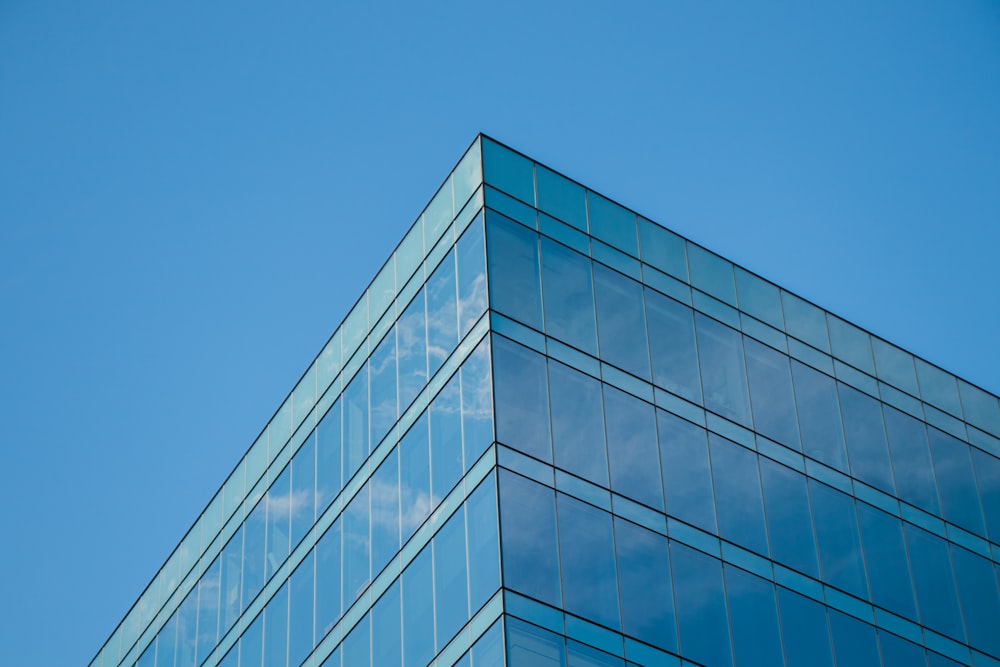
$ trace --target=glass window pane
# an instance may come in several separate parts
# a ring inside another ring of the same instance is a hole
[[[1000,401],[994,396],[959,379],[959,386],[965,419],[969,422],[987,431],[1000,435]]]
[[[483,220],[479,218],[469,227],[458,241],[456,247],[458,269],[458,308],[460,328],[460,337],[464,337],[486,309],[486,264]]]
[[[469,469],[493,441],[493,405],[492,382],[490,371],[490,340],[487,336],[461,366],[461,389],[464,461],[465,470]]]
[[[403,641],[403,667],[424,667],[434,655],[434,600],[431,548],[428,544],[418,555],[402,574],[402,625],[405,629]]]
[[[892,634],[879,629],[878,633],[884,667],[922,667],[926,664],[924,648]]]
[[[265,501],[267,509],[267,541],[265,571],[265,580],[270,578],[288,555],[290,546],[290,466],[286,466],[265,495]]]
[[[347,610],[354,602],[365,588],[370,580],[370,509],[369,505],[370,483],[366,483],[349,503],[343,514],[343,554],[344,558],[343,595],[343,609]]]
[[[219,602],[220,568],[220,560],[217,558],[204,573],[198,583],[198,617],[197,640],[197,662],[199,663],[207,657],[216,643],[218,636]]]
[[[425,292],[422,288],[400,317],[397,324],[398,405],[400,414],[403,413],[427,382],[427,339],[425,309]]]
[[[819,603],[782,587],[777,587],[778,600],[787,667],[833,667],[833,661],[825,608]]]
[[[881,406],[877,400],[846,385],[838,383],[845,434],[852,474],[857,478],[895,496],[892,471],[883,423]]]
[[[914,418],[888,406],[883,406],[883,412],[892,458],[896,487],[901,499],[936,515],[940,512],[930,453],[928,446],[926,425]]]
[[[432,505],[436,506],[460,479],[463,474],[460,390],[459,376],[457,372],[432,401],[428,409],[430,421],[431,437]]]
[[[561,601],[554,491],[511,473],[501,470],[500,483],[500,509],[504,583],[507,587],[555,606],[561,606]]]
[[[291,507],[291,542],[293,549],[313,524],[315,517],[316,481],[315,467],[316,457],[316,441],[314,435],[310,436],[293,457],[291,465],[292,472]]]
[[[331,527],[318,541],[316,547],[316,595],[315,630],[317,643],[334,625],[341,613],[341,554],[342,528],[341,519],[337,519]]]
[[[345,480],[349,480],[360,467],[370,452],[369,435],[368,363],[366,362],[344,391],[343,399],[344,407],[344,432],[345,472]]]
[[[992,655],[1000,656],[1000,594],[997,587],[993,563],[971,552],[952,544],[950,548],[959,595],[969,641],[971,645]]]
[[[175,612],[157,635],[156,650],[156,659],[158,664],[172,666],[175,662],[175,652],[177,629],[177,621],[178,613]]]
[[[237,618],[240,612],[241,577],[242,571],[243,526],[240,527],[224,548],[221,555],[221,576],[220,623],[223,633],[230,628]]]
[[[925,401],[957,416],[962,416],[956,381],[954,376],[918,358],[915,361],[920,388],[921,396]]]
[[[721,562],[672,540],[670,548],[671,563],[679,629],[680,649],[683,655],[703,664],[715,666],[732,665],[730,645]]]
[[[981,501],[981,505],[983,509],[989,537],[995,543],[1000,544],[1000,460],[976,448],[969,448],[972,454]]]
[[[263,659],[262,651],[263,649],[263,642],[262,629],[264,613],[260,613],[254,620],[240,638],[239,646],[240,662],[240,667],[261,667]]]
[[[821,309],[787,292],[781,291],[781,297],[787,333],[825,352],[830,353],[830,347],[825,314]]]
[[[445,524],[433,538],[433,548],[436,621],[435,628],[437,636],[436,646],[438,650],[444,647],[469,619],[466,556],[465,512],[461,507]]]
[[[601,385],[599,381],[569,367],[554,361],[549,362],[549,375],[552,418],[552,431],[555,465],[606,488],[609,484]]]
[[[854,499],[832,488],[810,479],[809,484],[814,523],[819,550],[821,570],[824,581],[863,599],[869,599],[855,510]]]
[[[872,344],[878,375],[883,380],[915,396],[919,396],[919,388],[917,383],[913,357],[908,353],[884,341],[873,337]]]
[[[740,267],[736,267],[735,271],[740,309],[758,319],[782,331],[784,330],[784,323],[782,312],[780,294],[778,287],[746,271]]]
[[[668,540],[664,537],[615,516],[614,524],[623,627],[626,634],[669,651],[676,652],[677,648],[672,588],[670,578]]]
[[[604,405],[612,489],[622,494],[662,511],[663,502],[654,407],[609,385],[604,385]]]
[[[491,308],[538,330],[542,330],[542,314],[538,237],[536,233],[497,214],[488,213],[487,218],[487,242],[490,286],[489,299]]]
[[[548,408],[548,393],[544,357],[526,348],[501,337],[495,337],[493,348],[497,439],[507,445],[548,462],[552,461]]]
[[[554,634],[515,618],[508,617],[506,622],[507,632],[507,664],[511,667],[565,667],[565,641],[561,636]]]
[[[393,449],[372,476],[370,484],[371,522],[371,549],[372,575],[376,576],[400,548],[400,523],[398,449]]]
[[[344,640],[342,646],[343,662],[344,666],[352,666],[367,667],[370,662],[370,616],[365,614]]]
[[[244,534],[242,598],[241,609],[244,610],[259,592],[264,583],[265,541],[266,529],[266,502],[263,498],[250,514],[244,524]]]
[[[654,383],[695,403],[701,403],[702,394],[692,309],[651,289],[645,288],[645,300],[648,323],[648,334]]]
[[[445,257],[428,280],[426,285],[427,301],[427,316],[429,376],[433,376],[457,345],[458,339],[458,313],[455,259],[453,249]]]
[[[854,618],[834,610],[829,610],[830,626],[838,665],[849,665],[853,667],[880,667],[880,661],[875,628]]]
[[[608,200],[593,192],[588,192],[588,209],[591,234],[596,237],[635,257],[639,256],[636,220],[636,215],[615,203]]]
[[[472,667],[504,667],[504,648],[502,623],[497,621],[475,642],[470,651]]]
[[[657,409],[658,430],[667,513],[675,517],[712,533],[717,533],[711,470],[706,430],[664,411]]]
[[[788,357],[749,338],[744,337],[745,348],[751,400],[755,430],[769,438],[790,447],[801,450]]]
[[[922,623],[927,626],[959,641],[965,641],[954,580],[946,541],[910,524],[904,524],[904,530],[913,573],[914,584]]]
[[[625,663],[623,659],[614,656],[576,641],[567,640],[567,661],[568,667],[624,667]]]
[[[403,437],[399,445],[400,473],[401,543],[405,543],[431,512],[430,480],[430,460],[427,417],[425,412]]]
[[[772,583],[726,563],[724,568],[726,588],[735,661],[738,666],[763,666],[781,665],[783,661],[775,596],[775,588]]]
[[[263,613],[264,619],[263,629],[264,645],[264,657],[263,664],[269,667],[282,667],[287,664],[288,601],[288,586],[286,582],[268,603]]]
[[[736,297],[733,268],[732,264],[723,258],[691,243],[687,243],[687,252],[691,275],[691,285],[731,305],[736,307]]]
[[[599,264],[595,264],[594,273],[597,301],[598,327],[601,358],[641,378],[650,379],[650,370],[641,284]]]
[[[342,488],[341,469],[342,461],[341,402],[339,398],[328,411],[317,426],[317,489],[316,510],[318,516],[326,508]]]
[[[585,192],[581,186],[558,174],[538,164],[536,171],[538,198],[538,208],[553,216],[570,224],[585,232],[587,231],[587,214]]]
[[[709,434],[713,475],[720,536],[748,549],[764,555],[769,555],[756,453],[713,434]]]
[[[833,379],[793,360],[791,365],[804,454],[847,473],[847,464],[843,433],[835,383]]]
[[[289,665],[299,666],[315,645],[313,634],[314,614],[314,567],[313,554],[311,551],[291,575],[289,582]]]
[[[372,610],[372,667],[399,667],[402,662],[401,598],[398,578],[375,604]]]
[[[544,293],[545,330],[550,335],[596,356],[597,352],[597,335],[591,259],[547,238],[542,238],[541,245],[542,277]]]
[[[560,492],[557,496],[559,541],[563,579],[565,586],[564,607],[567,611],[615,629],[620,629],[612,515]]]
[[[933,428],[928,429],[932,459],[943,511],[944,518],[970,531],[981,535],[985,534],[983,521],[969,447],[966,443]]]
[[[773,559],[815,578],[819,577],[816,549],[812,528],[807,485],[805,476],[761,456],[759,460],[766,511],[767,524]]]
[[[470,610],[474,614],[494,593],[500,586],[499,545],[496,500],[496,478],[491,474],[472,494],[466,502],[467,518]]]
[[[847,322],[828,314],[828,322],[832,351],[833,355],[874,376],[875,371],[870,342],[869,334]]]
[[[688,281],[688,270],[685,243],[683,239],[665,228],[640,216],[639,221],[639,227],[641,250],[641,257],[644,262],[660,270],[670,274],[686,282]]]
[[[876,604],[907,618],[918,620],[911,577],[905,547],[901,521],[897,518],[862,503],[858,503],[857,507],[872,595],[872,601]]]
[[[484,137],[482,144],[483,175],[486,182],[530,204],[534,205],[534,176],[533,163],[525,157]]]
[[[745,426],[750,426],[750,411],[744,358],[741,337],[739,333],[697,312],[696,321],[699,357],[705,403],[705,407],[729,419]]]
[[[371,427],[373,443],[379,443],[395,422],[398,414],[396,347],[396,334],[397,328],[393,327],[371,355],[370,365],[371,375]]]

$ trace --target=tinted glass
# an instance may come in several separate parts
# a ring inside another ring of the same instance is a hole
[[[775,589],[772,583],[730,565],[725,564],[725,580],[735,661],[736,666],[765,667],[782,664],[782,652],[775,596]]]
[[[1000,655],[1000,594],[994,572],[994,564],[987,560],[955,545],[950,546],[958,590],[969,643],[993,655]]]
[[[843,433],[835,383],[833,379],[793,360],[792,371],[795,389],[795,396],[804,453],[842,471],[847,471],[847,464]]]
[[[599,381],[560,363],[549,361],[549,374],[552,421],[552,433],[555,465],[595,483],[605,487],[609,484],[601,385]]]
[[[1000,460],[976,448],[971,449],[981,500],[981,505],[984,511],[988,534],[994,543],[1000,543]]]
[[[432,574],[432,551],[429,544],[418,555],[402,574],[401,580],[402,594],[402,607],[404,635],[403,662],[404,667],[424,667],[434,654],[434,596]]]
[[[692,309],[646,287],[645,294],[649,333],[649,341],[654,383],[693,402],[700,403],[702,396]]]
[[[291,466],[292,472],[291,482],[292,486],[290,499],[291,509],[291,542],[293,549],[311,527],[315,517],[315,509],[314,505],[316,497],[315,484],[316,486],[315,463],[316,451],[315,438],[310,437],[300,448],[293,458]]]
[[[490,370],[490,339],[487,337],[478,345],[476,351],[466,359],[461,368],[461,391],[464,459],[465,468],[469,469],[493,441],[493,405],[492,382]]]
[[[705,407],[729,419],[746,426],[750,426],[750,410],[742,343],[740,334],[729,328],[696,312],[697,337]]]
[[[370,361],[371,375],[371,430],[374,443],[379,442],[395,421],[398,414],[397,397],[396,336],[395,326],[372,354]]]
[[[955,585],[946,542],[939,537],[906,523],[904,530],[914,576],[914,582],[922,623],[937,631],[963,642],[964,638]]]
[[[491,474],[472,494],[466,502],[470,608],[473,614],[487,601],[500,586],[499,545],[496,500],[496,478]]]
[[[398,667],[402,662],[401,603],[400,581],[397,579],[374,605],[371,615],[372,633],[372,667]]]
[[[398,399],[400,414],[406,409],[427,382],[427,342],[425,304],[425,291],[421,290],[399,318],[397,325]]]
[[[371,548],[372,574],[378,574],[400,548],[400,520],[398,450],[394,449],[374,473],[370,482],[371,524]]]
[[[968,444],[931,427],[928,432],[936,479],[945,519],[975,533],[984,534],[984,525]]]
[[[500,478],[500,509],[504,582],[507,587],[559,607],[561,602],[558,550],[554,493],[549,489],[514,474],[502,471]]]
[[[730,262],[700,247],[688,243],[688,256],[692,285],[705,292],[731,305],[736,306],[736,299],[733,266]]]
[[[875,628],[856,619],[832,609],[829,614],[831,633],[833,640],[837,664],[861,667],[879,667],[881,663],[878,650]]]
[[[496,337],[493,344],[497,439],[514,448],[546,461],[552,461],[548,408],[548,392],[546,376],[545,358],[504,338]]]
[[[706,430],[664,411],[657,410],[658,430],[667,513],[712,533],[717,533],[711,470]]]
[[[341,403],[339,399],[333,405],[317,426],[317,513],[322,512],[339,492],[341,488],[342,445],[341,438]]]
[[[469,227],[459,240],[456,246],[458,269],[458,309],[460,329],[460,336],[464,337],[486,308],[486,274],[484,232],[481,217]]]
[[[289,582],[289,665],[299,666],[314,646],[313,628],[314,620],[314,567],[313,556],[311,552],[291,575]]]
[[[890,494],[894,494],[893,478],[884,428],[880,403],[871,397],[845,385],[839,383],[839,392],[851,469],[854,476]]]
[[[809,485],[823,580],[856,596],[867,599],[868,593],[854,505],[854,499],[832,488],[810,480]]]
[[[591,262],[589,258],[546,238],[542,238],[542,271],[544,294],[545,329],[548,334],[596,356],[597,352],[597,334]]]
[[[561,637],[537,627],[514,618],[508,618],[506,623],[507,637],[507,666],[512,667],[565,667],[565,640]]]
[[[417,528],[429,514],[431,509],[430,480],[430,460],[426,412],[416,422],[401,440],[399,446],[401,527],[401,543],[405,543]]]
[[[805,476],[763,457],[759,460],[766,511],[767,524],[773,558],[792,568],[818,578],[819,574],[806,480]]]
[[[316,547],[316,595],[315,628],[317,641],[323,637],[334,625],[340,616],[342,595],[341,564],[341,521],[337,520],[331,527],[318,541]]]
[[[538,238],[534,232],[501,216],[493,214],[487,216],[487,245],[489,256],[490,306],[495,309],[538,330],[542,329],[541,292],[539,269]]]
[[[662,511],[663,505],[654,407],[630,395],[606,385],[604,391],[605,416],[612,489]]]
[[[787,667],[833,667],[833,660],[825,608],[819,603],[782,587],[777,589],[783,640]]]
[[[709,439],[720,536],[748,549],[767,555],[768,547],[759,475],[756,454],[720,437],[710,434]]]
[[[447,644],[469,618],[466,558],[465,512],[460,508],[436,534],[433,541],[434,557],[434,575],[436,618],[435,628],[437,639],[436,644],[439,649]]]
[[[350,479],[359,468],[369,453],[369,427],[368,364],[366,363],[354,378],[345,390],[343,399],[344,411],[343,417],[344,423],[343,433],[345,458],[344,463],[345,479]]]
[[[567,611],[615,629],[620,629],[614,539],[611,515],[567,495],[557,493],[559,541],[564,589],[564,604]]]
[[[450,251],[445,257],[426,283],[427,303],[428,358],[429,366],[429,376],[433,375],[456,346],[458,339],[458,316],[456,274],[454,251]]]
[[[884,405],[883,412],[892,458],[896,487],[901,499],[934,514],[939,514],[938,497],[928,445],[926,425],[906,414]]]
[[[711,666],[732,664],[721,562],[676,542],[671,542],[670,553],[678,621],[680,650],[686,657]]]
[[[622,622],[625,633],[666,650],[676,651],[677,646],[672,588],[670,578],[668,540],[662,536],[617,517],[614,521],[616,552],[618,564]]]
[[[343,515],[343,609],[348,609],[363,591],[370,580],[370,509],[369,504],[370,484],[366,484],[362,489],[350,502]]]
[[[601,359],[642,378],[650,379],[649,353],[648,355],[642,288],[640,284],[608,268],[595,264],[594,269]]]
[[[744,338],[750,392],[755,430],[769,438],[790,447],[801,450],[788,357],[749,338]]]
[[[455,374],[449,382],[433,400],[429,408],[431,436],[432,505],[436,505],[461,478],[463,471],[463,459],[460,390],[459,374]]]
[[[900,615],[914,620],[918,620],[901,523],[899,519],[859,502],[857,506],[873,602]]]

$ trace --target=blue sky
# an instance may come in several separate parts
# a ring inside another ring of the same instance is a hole
[[[994,392],[1000,392],[998,253],[1000,240],[1000,7],[994,1],[910,2],[630,3],[317,3],[86,3],[0,2],[0,411],[5,434],[0,655],[19,666],[86,664],[201,510],[477,132],[484,131],[758,273]]]

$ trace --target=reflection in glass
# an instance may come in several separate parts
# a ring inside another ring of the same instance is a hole
[[[371,422],[372,442],[378,444],[398,417],[397,394],[396,334],[397,328],[393,327],[372,354],[370,360],[371,382]]]
[[[425,305],[425,290],[421,289],[400,317],[396,325],[397,331],[398,396],[399,414],[403,413],[427,382],[427,339]]]
[[[595,264],[594,269],[600,350],[602,359],[641,378],[650,379],[650,366],[647,344],[642,285],[600,264]]]
[[[341,577],[342,527],[341,519],[339,517],[318,541],[315,549],[316,567],[316,597],[315,624],[316,642],[322,639],[340,617],[342,581]]]
[[[496,478],[491,474],[476,489],[466,502],[470,609],[473,614],[489,599],[500,586],[499,545],[496,499]]]
[[[460,380],[457,372],[432,401],[428,410],[429,414],[431,434],[432,504],[436,505],[446,495],[462,476],[463,470],[463,458],[460,392]]]
[[[560,636],[554,634],[515,618],[508,618],[506,622],[507,634],[507,664],[511,667],[565,667],[565,640]]]
[[[400,523],[398,449],[394,449],[381,464],[372,476],[370,483],[371,525],[371,550],[372,574],[377,575],[400,548]]]
[[[487,246],[489,257],[489,301],[491,308],[538,330],[542,330],[541,291],[539,269],[538,237],[536,233],[491,211],[487,216]]]
[[[889,406],[883,405],[883,414],[891,452],[896,486],[901,499],[933,514],[940,514],[938,497],[928,445],[926,425],[914,418]]]
[[[549,362],[549,373],[553,447],[556,466],[604,487],[609,485],[601,386],[600,382],[574,369],[554,361]]]
[[[433,376],[457,345],[458,339],[458,312],[455,259],[453,249],[444,258],[426,283],[427,303],[427,317],[429,377]]]
[[[848,665],[860,667],[880,667],[880,662],[877,641],[874,627],[831,608],[829,614],[830,626],[836,658],[838,665]]]
[[[819,550],[821,570],[824,581],[863,599],[869,599],[855,510],[854,499],[832,488],[810,479],[808,484],[812,503],[813,516]]]
[[[750,574],[727,563],[724,568],[731,631],[736,665],[757,665],[762,666],[779,665],[783,663],[774,586],[771,582]]]
[[[289,665],[299,666],[314,646],[313,628],[314,620],[314,571],[313,554],[311,551],[292,574],[289,580]]]
[[[904,530],[914,576],[913,578],[922,624],[960,641],[965,641],[965,635],[963,631],[957,596],[947,544],[944,540],[910,524],[904,524]]]
[[[654,407],[609,385],[604,385],[604,406],[612,490],[662,511],[663,507],[662,486],[658,462],[657,439]]]
[[[806,480],[805,476],[761,456],[759,460],[766,512],[767,525],[773,557],[776,561],[814,577],[819,577],[816,549],[813,533]]]
[[[676,542],[671,542],[670,550],[681,653],[693,660],[710,666],[731,666],[732,663],[721,562]]]
[[[400,477],[401,537],[401,543],[405,543],[431,512],[430,480],[430,459],[426,411],[403,437],[399,445]]]
[[[316,430],[317,438],[317,456],[316,509],[317,515],[325,510],[342,488],[341,470],[342,460],[341,417],[341,402],[339,398],[329,410],[319,423]]]
[[[748,549],[764,555],[769,555],[759,475],[756,454],[710,432],[709,437],[720,536]]]
[[[505,586],[555,606],[561,606],[557,535],[554,492],[549,489],[507,471],[500,471],[500,510],[504,582]]]
[[[403,667],[424,667],[434,655],[434,596],[432,574],[432,550],[429,544],[418,555],[401,575],[402,597],[402,623],[405,630],[403,644]]]
[[[1000,543],[1000,460],[976,448],[971,449],[977,481],[989,537],[995,543]]]
[[[614,525],[619,584],[622,612],[622,622],[625,633],[666,650],[676,652],[677,648],[672,588],[670,578],[668,540],[664,537],[615,516]]]
[[[440,529],[433,539],[434,579],[436,612],[436,622],[435,627],[437,638],[436,645],[439,649],[447,644],[469,618],[468,602],[465,515],[464,508],[460,508]]]
[[[845,434],[852,474],[857,478],[890,494],[895,494],[893,476],[882,418],[882,410],[878,401],[863,393],[846,385],[838,383]]]
[[[546,378],[545,357],[501,337],[495,337],[493,348],[497,439],[505,444],[547,462],[552,461],[548,408],[548,392]]]
[[[543,237],[541,242],[542,276],[544,293],[545,331],[550,335],[596,356],[597,352],[597,335],[591,260],[585,256],[575,252],[560,244]]]
[[[702,396],[692,309],[647,287],[644,293],[649,328],[648,333],[654,383],[695,403],[700,403]]]
[[[483,219],[481,215],[470,226],[458,241],[456,245],[457,270],[459,331],[460,338],[465,336],[486,309],[486,266]]]
[[[657,410],[658,430],[667,513],[712,533],[717,533],[715,507],[712,486],[712,476],[706,430],[665,411]]]
[[[841,419],[835,381],[827,376],[792,359],[792,372],[804,453],[843,472],[847,472],[847,463]]]
[[[697,312],[696,323],[699,355],[705,407],[729,419],[745,426],[750,426],[750,411],[745,366],[741,337],[739,333]]]
[[[928,430],[932,459],[943,511],[945,519],[979,535],[985,534],[984,525],[969,448],[967,444],[934,428]]]
[[[899,519],[863,503],[858,503],[857,508],[872,595],[872,602],[906,618],[918,620],[902,529],[902,523]]]
[[[825,608],[819,603],[779,586],[777,589],[783,640],[787,667],[833,667],[833,661]]]
[[[490,338],[486,337],[479,344],[474,352],[466,359],[461,368],[461,390],[464,466],[464,470],[468,470],[493,441],[493,405],[492,384],[490,370]]]
[[[370,580],[370,554],[371,550],[370,535],[370,510],[369,505],[370,481],[353,498],[343,513],[343,572],[343,609],[347,610],[364,590]]]
[[[564,608],[569,612],[615,629],[620,629],[612,515],[562,493],[557,494],[559,543],[564,589]]]
[[[772,349],[749,338],[744,338],[748,375],[755,431],[777,442],[801,451],[794,399],[788,357]]]
[[[994,570],[994,564],[990,561],[953,544],[950,548],[963,616],[970,644],[993,655],[1000,655],[1000,594],[998,590]]]
[[[286,664],[287,654],[288,608],[288,585],[286,582],[268,602],[264,612],[263,633],[264,655],[263,664],[268,667],[273,665],[282,666]]]
[[[402,661],[401,597],[399,579],[397,579],[374,605],[371,613],[372,633],[373,638],[372,647],[372,667],[399,667]]]

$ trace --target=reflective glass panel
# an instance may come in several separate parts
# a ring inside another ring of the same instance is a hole
[[[433,376],[454,349],[458,341],[458,315],[456,273],[454,251],[450,251],[444,258],[426,283],[429,376]]]
[[[344,667],[367,667],[370,663],[370,616],[365,614],[344,640],[341,647]]]
[[[872,602],[904,617],[917,620],[916,608],[902,529],[902,522],[897,518],[871,507],[864,503],[858,503],[857,507],[872,595]]]
[[[805,476],[761,456],[760,467],[772,557],[783,564],[817,578],[819,574],[806,480]]]
[[[946,542],[937,536],[905,523],[904,530],[912,567],[914,584],[922,623],[937,631],[960,641],[965,640],[951,565]]]
[[[781,291],[783,309],[787,333],[825,352],[830,353],[830,347],[825,313],[819,308],[787,292]]]
[[[689,242],[687,251],[690,268],[692,285],[701,290],[731,305],[736,306],[736,296],[733,269],[733,265],[721,257]]]
[[[377,575],[400,548],[400,523],[398,449],[393,449],[372,476],[370,483],[371,525],[371,550],[372,574]]]
[[[665,411],[657,410],[658,430],[667,513],[712,533],[717,533],[711,469],[706,431],[695,425]]]
[[[342,455],[341,426],[341,403],[339,399],[333,405],[319,423],[316,430],[317,438],[317,500],[317,514],[323,511],[340,491],[342,483],[341,477]]]
[[[683,239],[665,228],[644,218],[639,217],[639,228],[642,260],[647,263],[686,282],[688,278],[688,270],[685,243]]]
[[[396,325],[397,331],[398,399],[399,413],[403,413],[427,382],[427,340],[425,306],[425,293],[422,289],[401,315]]]
[[[879,667],[881,663],[878,649],[875,628],[852,617],[831,609],[829,615],[831,633],[833,640],[837,664],[861,667]]]
[[[647,287],[645,293],[648,332],[654,383],[695,403],[700,403],[702,396],[692,309]]]
[[[748,549],[764,555],[769,554],[756,454],[716,435],[709,434],[714,485],[720,536]]]
[[[838,384],[846,440],[852,474],[859,479],[891,494],[895,493],[892,471],[883,423],[880,403],[875,399],[843,384]]]
[[[460,337],[464,337],[486,308],[486,275],[484,229],[481,217],[468,228],[456,244],[456,252],[458,267],[458,310],[460,330]]]
[[[554,491],[511,473],[501,470],[500,481],[500,510],[504,582],[505,586],[555,606],[561,606],[561,601]]]
[[[298,667],[314,646],[313,628],[314,622],[314,565],[312,551],[292,573],[289,582],[289,664]]]
[[[676,542],[671,542],[670,551],[681,651],[687,657],[704,664],[714,666],[732,665],[732,661],[721,562]]]
[[[398,578],[374,605],[371,616],[373,641],[372,646],[372,667],[399,667],[402,662],[401,598]]]
[[[197,639],[197,661],[200,662],[205,659],[214,647],[218,637],[219,601],[220,567],[220,561],[217,557],[202,576],[198,584],[198,616]]]
[[[650,379],[650,365],[647,344],[642,285],[600,264],[595,264],[594,268],[600,349],[602,359],[641,378]]]
[[[792,372],[803,447],[805,454],[842,471],[847,472],[847,464],[843,433],[835,381],[829,377],[793,359],[792,364]]]
[[[745,365],[741,337],[739,333],[697,312],[696,323],[700,365],[705,407],[729,419],[745,426],[750,426],[750,409]]]
[[[548,462],[552,461],[548,408],[548,393],[546,377],[545,358],[504,338],[495,337],[493,348],[497,439],[507,445]]]
[[[371,549],[370,536],[370,509],[369,505],[370,483],[367,483],[353,498],[343,513],[343,571],[343,609],[347,610],[364,590],[370,580],[370,553]]]
[[[537,330],[542,330],[542,312],[538,240],[537,234],[497,214],[487,214],[487,246],[489,257],[490,307]]]
[[[350,479],[359,468],[370,452],[369,437],[369,427],[368,364],[366,363],[360,370],[345,390],[343,398],[344,410],[344,429],[345,479]]]
[[[465,515],[464,508],[460,508],[445,524],[433,538],[434,562],[434,577],[436,618],[435,629],[437,638],[436,645],[439,650],[447,644],[469,618],[467,576]]]
[[[483,176],[485,181],[509,193],[530,204],[534,204],[534,167],[531,160],[484,137],[482,144]]]
[[[872,344],[878,375],[883,380],[915,396],[919,396],[919,388],[917,383],[913,358],[910,354],[884,341],[873,337]]]
[[[879,630],[878,635],[884,667],[922,667],[926,664],[924,651],[922,647],[908,641],[888,632]]]
[[[782,633],[787,667],[833,667],[833,660],[825,608],[821,604],[785,588],[777,587]]]
[[[596,356],[597,352],[597,335],[591,259],[547,238],[542,238],[541,245],[542,276],[544,293],[545,330],[550,335]]]
[[[995,576],[993,563],[971,552],[952,544],[950,547],[961,607],[970,644],[995,656],[1000,656],[1000,593]]]
[[[291,465],[292,473],[292,486],[290,499],[291,511],[291,544],[294,548],[313,524],[315,516],[316,482],[315,466],[316,456],[316,444],[315,437],[310,436],[308,440],[302,445],[293,458]]]
[[[317,642],[333,627],[341,612],[342,583],[341,574],[341,542],[342,532],[341,521],[339,518],[318,541],[315,549],[316,571],[315,633]]]
[[[241,609],[244,610],[259,592],[264,583],[265,541],[266,527],[266,501],[262,499],[256,506],[245,521],[244,528],[243,570],[242,595]]]
[[[288,586],[286,582],[268,603],[263,614],[264,618],[263,632],[264,642],[264,657],[263,664],[267,667],[286,665],[287,657],[288,607]]]
[[[402,574],[402,625],[404,629],[403,642],[403,667],[424,667],[434,655],[434,596],[432,574],[432,559],[431,546],[427,545],[418,555]]]
[[[833,355],[874,376],[875,371],[872,353],[868,334],[860,329],[832,315],[828,315],[828,322],[832,351]]]
[[[614,525],[623,628],[626,634],[666,650],[676,652],[677,646],[672,588],[670,578],[668,540],[664,537],[615,516]]]
[[[747,366],[754,425],[756,431],[769,438],[787,446],[801,450],[788,357],[749,338],[744,337]]]
[[[984,525],[969,448],[967,444],[934,428],[929,428],[928,432],[935,474],[945,519],[977,534],[984,534]]]
[[[430,460],[427,418],[425,412],[403,437],[399,445],[401,528],[401,543],[405,543],[429,514],[431,509],[430,480]]]
[[[612,515],[562,493],[557,494],[559,542],[564,588],[564,607],[567,611],[615,629],[620,629]]]
[[[814,522],[819,550],[821,569],[823,580],[860,598],[869,599],[854,504],[854,499],[834,489],[809,479],[809,485]]]
[[[373,443],[378,443],[396,420],[398,414],[397,395],[396,334],[397,328],[393,327],[371,355],[370,363],[371,375],[371,427]]]
[[[994,543],[1000,543],[1000,460],[976,448],[971,448],[980,496],[989,536]]]
[[[939,514],[938,496],[927,439],[927,429],[923,423],[904,413],[887,406],[883,406],[884,420],[891,452],[896,486],[901,499],[934,514]]]
[[[784,324],[779,289],[774,285],[746,271],[737,266],[735,270],[740,309],[758,319],[780,330],[784,330]]]
[[[633,256],[638,256],[638,243],[636,223],[636,215],[624,208],[592,192],[588,192],[588,209],[591,234],[600,239]]]
[[[267,510],[267,546],[265,566],[265,580],[270,578],[288,555],[290,546],[290,521],[291,515],[290,498],[290,466],[286,466],[265,495]]]
[[[432,505],[436,505],[461,478],[463,471],[463,459],[460,390],[460,379],[457,372],[430,404],[429,411],[431,437]]]
[[[736,666],[765,667],[779,665],[783,662],[774,586],[771,582],[750,574],[727,563],[725,567],[725,580],[735,661]]]
[[[663,502],[654,407],[609,385],[604,385],[604,406],[612,489],[662,511]]]
[[[508,618],[506,622],[507,634],[507,664],[511,667],[565,667],[565,640],[561,637],[515,618]]]
[[[496,500],[496,478],[491,474],[471,495],[466,502],[470,609],[473,614],[486,602],[500,586],[499,545]]]
[[[921,359],[914,359],[922,397],[925,401],[961,418],[962,414],[955,377],[936,367],[929,364]]]
[[[556,466],[605,487],[609,484],[601,385],[599,381],[572,368],[554,361],[549,361],[549,373],[553,447]]]
[[[538,201],[538,208],[553,216],[571,224],[581,230],[587,232],[587,209],[584,189],[563,176],[539,165],[536,170]]]

